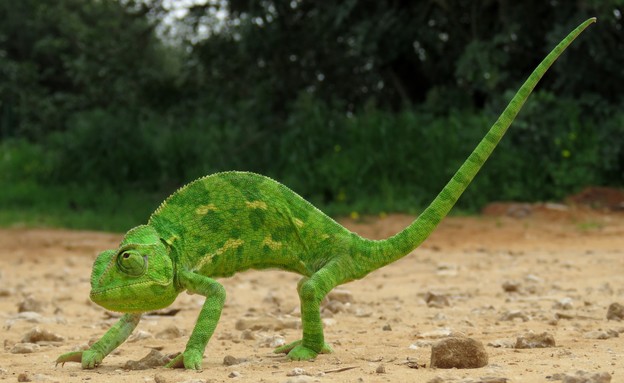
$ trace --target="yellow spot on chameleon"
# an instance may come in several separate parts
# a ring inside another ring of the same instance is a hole
[[[304,223],[303,221],[297,218],[294,218],[293,221],[295,225],[296,226],[300,228],[303,227]]]
[[[215,252],[215,255],[220,255],[229,250],[232,250],[237,248],[243,245],[244,241],[241,239],[228,239],[222,247]]]
[[[198,215],[204,215],[211,211],[216,211],[218,210],[216,206],[212,203],[207,205],[202,205],[197,208],[196,207],[195,213]]]
[[[206,256],[195,266],[194,270],[199,270],[206,264],[212,261],[215,256],[223,255],[222,254],[229,250],[234,250],[243,245],[245,240],[239,239],[234,239],[232,238],[227,240],[221,248],[217,249],[214,253],[210,254],[206,254]]]
[[[267,204],[263,201],[246,201],[246,206],[251,209],[259,209],[266,210],[267,208]]]
[[[268,247],[272,250],[277,250],[281,248],[282,247],[282,243],[277,241],[275,241],[269,236],[265,238],[262,244],[267,246]]]

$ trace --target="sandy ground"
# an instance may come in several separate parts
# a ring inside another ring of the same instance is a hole
[[[614,382],[624,382],[624,322],[606,320],[607,307],[615,302],[624,304],[624,213],[601,213],[557,207],[534,206],[511,209],[506,206],[490,209],[491,216],[448,218],[422,246],[407,257],[360,280],[343,286],[323,307],[326,340],[333,345],[335,353],[318,357],[316,361],[292,362],[271,353],[273,346],[300,338],[296,284],[299,276],[279,271],[250,271],[222,280],[229,295],[219,325],[206,350],[202,372],[163,369],[125,370],[126,361],[141,359],[154,349],[168,355],[182,350],[204,299],[183,293],[171,307],[180,311],[173,315],[148,315],[138,326],[135,341],[125,343],[95,370],[82,370],[76,362],[54,367],[56,356],[82,346],[102,335],[115,320],[114,316],[88,301],[90,266],[98,251],[116,247],[121,235],[89,232],[14,229],[0,230],[0,332],[4,347],[0,355],[0,380],[59,382],[472,382],[535,382],[560,381],[565,373],[581,370],[590,373],[607,372]],[[450,334],[467,336],[484,343],[490,364],[478,369],[430,369],[431,344]],[[394,215],[383,218],[367,218],[358,222],[342,221],[347,227],[369,238],[383,238],[396,232],[409,223],[413,217]],[[528,332],[552,334],[557,344],[550,348],[515,349],[516,338]],[[35,326],[63,339],[42,341],[35,346],[21,343]],[[237,359],[238,365],[224,366],[224,358]],[[440,297],[427,304],[428,292]]]

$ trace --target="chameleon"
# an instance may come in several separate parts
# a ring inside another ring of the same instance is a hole
[[[117,249],[103,251],[97,257],[92,267],[90,299],[106,309],[123,313],[119,320],[96,342],[86,350],[66,353],[57,358],[56,363],[77,362],[85,369],[95,368],[111,352],[126,340],[139,323],[142,313],[168,307],[183,290],[206,297],[184,351],[172,359],[166,366],[173,368],[201,369],[205,348],[217,325],[226,297],[225,288],[215,279],[230,276],[243,270],[276,268],[302,275],[297,287],[301,310],[302,339],[275,349],[275,353],[285,353],[290,360],[310,360],[323,353],[329,353],[333,350],[325,341],[320,314],[320,302],[334,287],[358,279],[409,254],[425,240],[448,213],[496,147],[536,85],[552,64],[582,31],[597,20],[592,17],[581,24],[564,38],[542,61],[523,84],[482,140],[430,204],[411,224],[395,235],[383,240],[370,240],[351,232],[290,189],[273,179],[253,173],[233,171],[217,173],[200,178],[180,188],[161,203],[145,224],[135,227],[126,233]]]

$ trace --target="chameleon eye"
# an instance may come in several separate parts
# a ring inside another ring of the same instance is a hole
[[[143,274],[147,268],[147,258],[138,253],[130,251],[127,251],[120,254],[117,259],[117,263],[119,270],[126,274],[130,276],[139,276]]]

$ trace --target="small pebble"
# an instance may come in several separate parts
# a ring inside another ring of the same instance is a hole
[[[518,349],[522,349],[543,348],[555,347],[555,339],[551,334],[545,333],[538,334],[528,333],[517,338],[514,348]]]
[[[309,375],[304,369],[300,368],[294,368],[294,369],[287,373],[286,375],[289,376],[294,376]]]
[[[517,319],[521,320],[522,322],[526,322],[530,320],[530,318],[525,312],[518,310],[507,311],[500,319],[502,321],[513,321]]]
[[[386,372],[385,365],[382,364],[380,365],[376,368],[376,373],[379,374],[385,374]]]
[[[11,348],[10,352],[14,354],[21,354],[32,353],[37,351],[41,348],[38,344],[34,343],[17,343]]]
[[[424,299],[428,307],[437,308],[442,308],[450,306],[450,301],[447,295],[437,293],[433,292],[427,292]]]
[[[227,355],[224,357],[223,364],[226,366],[230,366],[239,364],[243,362],[244,360],[239,359],[231,355]]]
[[[156,338],[161,339],[170,340],[179,338],[183,336],[184,335],[182,331],[177,327],[173,325],[170,325],[170,326],[161,331],[156,334]]]
[[[37,300],[31,296],[26,296],[18,305],[18,313],[29,312],[42,312],[43,310],[44,303],[38,300]]]
[[[154,338],[152,334],[148,332],[143,330],[140,330],[135,332],[128,338],[127,342],[132,343],[132,342],[136,342],[142,340]]]
[[[553,306],[554,309],[569,310],[573,309],[573,301],[570,297],[566,297],[557,301]]]
[[[141,370],[148,369],[154,367],[158,367],[163,366],[171,360],[168,356],[164,355],[156,350],[152,349],[148,355],[137,361],[130,360],[126,362],[123,368],[125,370]]]
[[[352,293],[348,290],[344,289],[338,289],[340,288],[330,291],[327,295],[327,299],[331,301],[337,301],[343,303],[352,303],[353,301],[353,297]]]
[[[227,376],[230,378],[236,378],[241,377],[241,373],[237,371],[233,371]]]
[[[606,316],[608,320],[618,320],[616,321],[624,320],[624,305],[617,303],[612,303],[608,308],[607,315],[608,316]]]
[[[596,373],[592,373],[584,371],[577,371],[573,373],[555,374],[549,380],[560,380],[564,383],[611,383],[611,375],[607,372]]]
[[[391,325],[389,324],[387,324],[383,326],[382,329],[384,331],[392,331]]]
[[[518,292],[520,289],[521,284],[519,282],[515,281],[505,281],[504,283],[503,281],[502,287],[505,292]]]
[[[256,338],[255,334],[250,330],[247,329],[247,330],[242,331],[241,335],[241,339],[248,340],[255,340]]]
[[[603,331],[604,330],[599,330],[597,331],[591,331],[584,334],[584,338],[589,339],[593,339],[604,340],[612,338],[619,337],[619,333],[617,331],[613,330],[609,330]]]
[[[57,342],[64,341],[64,337],[57,334],[52,333],[47,330],[42,330],[38,327],[35,327],[23,336],[21,343],[36,343],[44,341],[48,341]]]

